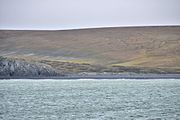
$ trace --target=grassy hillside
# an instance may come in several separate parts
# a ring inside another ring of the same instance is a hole
[[[132,28],[105,28],[87,29],[73,30],[51,31],[14,31],[0,30],[0,56],[3,56],[12,58],[23,59],[29,61],[36,61],[50,65],[57,69],[62,71],[75,73],[78,72],[89,72],[87,71],[96,72],[101,72],[103,71],[112,72],[116,71],[117,72],[136,70],[142,69],[142,71],[161,71],[176,72],[180,72],[180,27],[136,27]]]

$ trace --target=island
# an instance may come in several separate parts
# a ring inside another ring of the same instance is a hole
[[[45,79],[48,78],[61,78],[65,79],[80,78],[180,78],[180,26],[150,26],[148,27],[125,27],[103,28],[77,29],[69,30],[47,30],[43,31],[31,30],[0,30],[0,79],[12,78],[36,78],[34,79],[41,78]]]

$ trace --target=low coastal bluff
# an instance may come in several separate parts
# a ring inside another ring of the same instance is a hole
[[[99,74],[102,76],[112,74],[129,74],[133,73],[138,74],[172,74],[172,75],[176,74],[180,75],[180,26],[174,26],[154,27],[133,27],[101,28],[66,30],[47,31],[19,30],[0,30],[0,55],[8,59],[1,59],[0,74],[0,78],[6,78],[2,75],[9,76],[13,76],[10,78],[18,78],[16,76],[20,76],[19,78],[26,78],[30,76],[37,78],[36,76],[40,76],[40,78],[45,78],[62,77],[58,74],[63,74],[63,76],[77,76],[82,75],[87,76],[91,73],[95,73],[95,76]]]
[[[61,74],[57,71],[51,67],[47,65],[39,63],[35,63],[29,62],[22,60],[12,59],[8,58],[0,57],[0,76],[9,77],[38,77],[55,76],[59,76],[63,75]]]

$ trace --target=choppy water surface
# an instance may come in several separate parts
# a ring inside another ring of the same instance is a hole
[[[72,120],[86,120],[90,119],[95,120],[126,120],[135,119],[146,120],[155,119],[159,120],[163,119],[172,120],[176,120],[180,119],[180,80],[166,79],[168,80],[0,80],[0,119],[5,120]]]

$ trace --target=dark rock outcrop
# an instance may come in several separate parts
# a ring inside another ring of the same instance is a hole
[[[33,63],[27,62],[23,60],[10,59],[8,58],[0,57],[0,76],[4,76],[6,77],[10,76],[14,77],[12,76],[19,77],[38,77],[53,76],[57,76],[58,74],[58,76],[62,75],[51,67],[47,65],[38,63]]]

